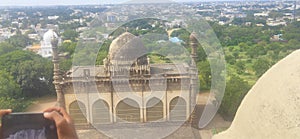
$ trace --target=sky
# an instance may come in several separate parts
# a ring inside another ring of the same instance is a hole
[[[0,0],[0,6],[39,6],[56,5],[92,5],[97,4],[95,5],[104,4],[116,4],[127,2],[130,0]],[[177,2],[192,1],[197,1],[195,0],[173,0]],[[162,0],[153,0],[156,1],[164,1]],[[142,0],[135,0],[138,1],[144,1]],[[148,0],[143,0],[146,1],[150,1]],[[164,0],[167,1],[169,0]]]

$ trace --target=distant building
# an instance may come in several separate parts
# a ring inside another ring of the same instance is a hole
[[[285,26],[288,24],[284,21],[270,21],[266,23],[268,24],[266,25],[271,26]]]
[[[264,12],[260,13],[254,13],[254,16],[257,17],[265,17],[269,16],[269,13],[267,12]]]
[[[52,48],[51,41],[53,37],[58,38],[58,35],[51,29],[47,31],[43,36],[43,40],[41,42],[41,48],[39,52],[37,53],[43,57],[47,58],[52,57]]]
[[[255,25],[259,27],[264,27],[265,25],[260,23]]]
[[[252,24],[252,22],[246,22],[245,25],[247,26],[251,26]]]
[[[283,34],[275,34],[277,35],[273,35],[270,39],[270,41],[284,41],[283,37],[282,39]]]
[[[36,40],[40,40],[40,38],[39,34],[28,34],[28,37],[31,39]]]
[[[48,16],[48,19],[51,20],[56,20],[60,17],[58,16]]]
[[[42,45],[36,44],[29,47],[25,47],[27,48],[25,49],[31,51],[35,53],[39,53],[40,49],[41,51],[41,46]]]
[[[0,28],[0,35],[3,40],[7,39],[14,35],[15,35],[15,33],[11,33],[12,30],[8,28]]]

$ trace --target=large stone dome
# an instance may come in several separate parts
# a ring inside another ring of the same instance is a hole
[[[120,48],[129,42],[134,38],[136,37],[136,36],[128,32],[126,32],[124,33],[119,36],[114,40],[112,42],[110,46],[108,55],[109,59],[112,59],[110,60],[114,59],[115,54],[120,50]]]
[[[114,40],[110,46],[108,57],[109,58],[111,63],[113,64],[120,63],[118,64],[124,63],[131,64],[139,58],[140,58],[146,54],[146,49],[143,44],[142,40],[138,37],[128,32],[125,32]]]

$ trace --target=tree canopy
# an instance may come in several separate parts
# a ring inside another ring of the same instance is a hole
[[[11,74],[15,80],[20,86],[22,90],[23,95],[28,96],[41,96],[50,92],[51,92],[52,84],[52,64],[50,60],[42,58],[41,56],[35,54],[28,51],[18,50],[17,50],[4,54],[0,56],[0,70],[4,70]]]
[[[223,115],[226,120],[231,120],[233,119],[238,108],[242,100],[247,93],[250,88],[250,85],[245,81],[239,77],[234,75],[232,76],[231,76],[227,83],[224,96],[222,102],[220,106],[219,112]]]

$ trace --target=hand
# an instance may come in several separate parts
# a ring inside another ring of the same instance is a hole
[[[8,109],[4,110],[0,110],[0,117],[1,119],[3,115],[9,114],[13,111],[11,109]],[[0,132],[0,139],[2,136],[2,132]],[[2,131],[1,126],[0,127],[0,131]]]
[[[44,117],[51,120],[55,121],[55,122],[57,129],[58,138],[61,139],[78,139],[77,132],[76,134],[75,128],[71,119],[71,118],[63,108],[59,107],[51,107],[53,108],[49,108],[44,111]]]

